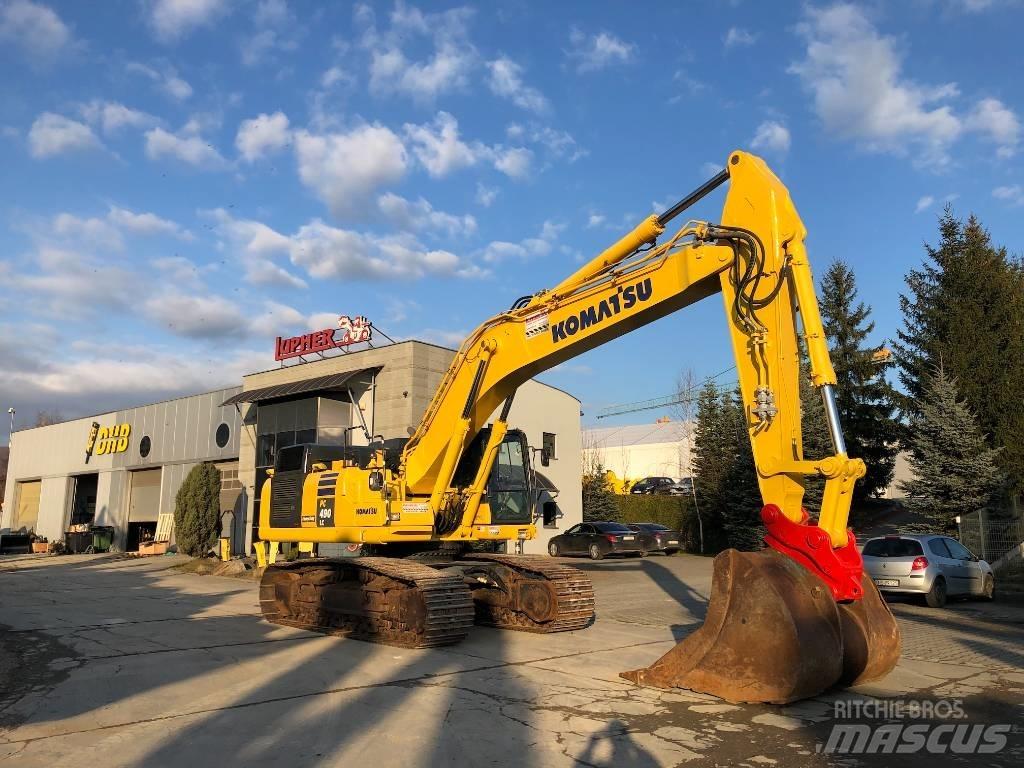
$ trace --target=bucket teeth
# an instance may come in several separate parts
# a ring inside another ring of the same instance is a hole
[[[879,602],[847,608],[836,604],[824,582],[794,561],[772,550],[750,553],[727,550],[715,558],[711,595],[704,624],[648,668],[622,673],[622,677],[641,685],[663,688],[682,688],[708,693],[731,702],[785,703],[817,695],[846,678],[860,682],[886,674],[895,664],[899,654],[899,633],[891,614],[872,585],[870,591]],[[848,644],[851,652],[849,658],[844,650]],[[844,632],[852,636],[845,643]]]

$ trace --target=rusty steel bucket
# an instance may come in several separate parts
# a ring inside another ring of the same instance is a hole
[[[648,668],[621,673],[622,677],[640,685],[662,688],[681,688],[708,693],[734,703],[786,703],[819,694],[838,683],[853,684],[884,676],[894,667],[900,652],[899,630],[893,617],[870,579],[864,578],[865,598],[850,605],[838,605],[824,582],[801,565],[772,549],[752,553],[727,550],[716,556],[707,616],[703,625]]]

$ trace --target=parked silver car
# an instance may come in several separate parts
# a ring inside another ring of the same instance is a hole
[[[881,592],[923,596],[930,607],[943,607],[948,596],[973,596],[989,600],[993,598],[995,585],[992,569],[987,562],[978,558],[959,542],[947,536],[902,534],[873,538],[865,543],[862,552],[865,570]]]

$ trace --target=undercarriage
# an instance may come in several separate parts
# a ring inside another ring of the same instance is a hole
[[[468,552],[455,559],[439,557],[427,561],[389,557],[313,558],[269,566],[261,579],[260,598],[263,617],[274,623],[389,645],[417,648],[450,645],[464,640],[472,623],[520,631],[547,633],[576,630],[588,626],[594,618],[594,594],[591,582],[581,571],[537,557]]]

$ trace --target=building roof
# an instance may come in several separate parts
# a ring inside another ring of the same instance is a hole
[[[678,421],[665,422],[584,429],[583,442],[584,449],[593,447],[677,443],[685,439],[688,431],[688,422]]]

